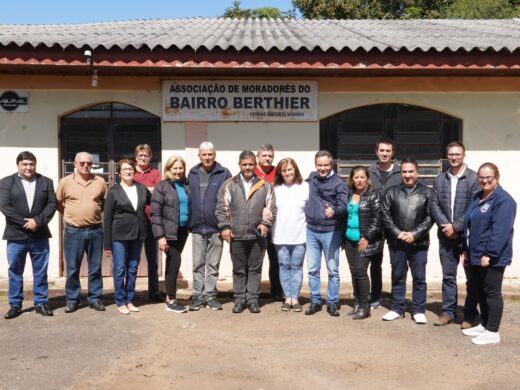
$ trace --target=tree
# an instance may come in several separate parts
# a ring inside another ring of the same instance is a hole
[[[511,18],[519,15],[518,14],[519,9],[507,0],[454,0],[454,1],[447,11],[447,17],[451,18],[470,19],[498,19]]]
[[[387,19],[444,18],[448,17],[455,18],[475,18],[479,19],[490,18],[508,18],[520,15],[520,0],[293,0],[292,4],[301,14],[304,18],[311,19]]]
[[[264,7],[248,9],[241,8],[241,0],[234,0],[233,5],[227,8],[222,16],[228,18],[294,18],[295,14],[293,10],[289,11],[282,11],[278,8],[274,7]]]

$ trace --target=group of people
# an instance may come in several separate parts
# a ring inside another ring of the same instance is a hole
[[[186,174],[186,163],[180,156],[172,156],[165,162],[163,175],[149,166],[153,153],[146,143],[136,147],[135,160],[125,159],[118,162],[119,182],[108,190],[103,178],[92,173],[92,156],[85,152],[78,153],[74,161],[75,171],[61,180],[55,193],[52,180],[36,173],[36,157],[26,150],[17,156],[18,172],[0,180],[0,210],[6,217],[5,234],[9,267],[9,310],[4,318],[9,319],[20,316],[23,298],[23,270],[28,252],[33,264],[35,311],[45,316],[54,314],[48,305],[47,271],[50,232],[47,226],[57,209],[63,216],[67,303],[65,313],[75,312],[80,302],[79,269],[86,252],[88,263],[88,306],[103,312],[101,265],[102,253],[111,258],[116,308],[122,315],[140,311],[133,303],[138,266],[144,244],[148,267],[148,289],[150,301],[165,302],[165,310],[180,313],[205,307],[221,311],[216,288],[224,240],[229,243],[233,269],[234,313],[262,311],[258,303],[264,254],[268,253],[272,298],[283,300],[281,311],[304,311],[299,297],[303,279],[303,262],[307,256],[310,303],[304,314],[313,315],[322,310],[320,267],[324,258],[328,276],[325,310],[333,317],[340,316],[339,293],[340,284],[339,265],[340,250],[344,247],[351,274],[355,304],[349,314],[355,320],[363,320],[381,305],[383,247],[386,239],[391,263],[391,307],[382,320],[391,321],[404,317],[407,273],[410,267],[413,281],[411,313],[416,324],[426,324],[426,268],[430,228],[438,224],[439,252],[443,272],[442,291],[442,312],[433,325],[445,326],[456,319],[458,263],[462,261],[467,279],[467,290],[462,328],[475,344],[497,343],[503,306],[501,287],[505,267],[510,264],[516,203],[500,185],[498,168],[493,163],[484,163],[476,173],[464,164],[465,148],[461,142],[451,142],[446,149],[449,168],[437,177],[431,189],[418,181],[420,167],[414,159],[403,159],[398,165],[394,159],[395,145],[392,139],[384,138],[376,143],[377,162],[368,167],[359,165],[352,168],[347,183],[334,171],[332,153],[320,150],[315,156],[315,169],[305,181],[294,158],[283,158],[274,166],[274,150],[271,144],[262,144],[256,154],[247,150],[239,154],[239,173],[234,176],[216,161],[216,152],[212,142],[203,142],[199,148],[199,163]],[[190,232],[192,236],[193,281],[191,304],[187,308],[177,300],[177,282],[183,250]],[[165,253],[165,298],[159,290],[157,259],[159,250]]]

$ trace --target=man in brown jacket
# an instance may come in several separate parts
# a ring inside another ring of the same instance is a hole
[[[266,248],[266,238],[271,222],[263,219],[262,215],[265,208],[271,211],[274,220],[276,212],[274,193],[270,184],[255,175],[256,157],[251,151],[243,151],[239,157],[240,173],[226,182],[220,189],[217,203],[216,214],[222,238],[230,244],[230,249],[233,266],[233,283],[235,304],[233,308],[233,313],[239,313],[243,312],[247,304],[251,313],[259,313],[260,309],[258,304],[262,267],[262,262]]]

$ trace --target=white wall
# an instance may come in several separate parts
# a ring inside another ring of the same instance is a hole
[[[345,93],[319,93],[319,117],[323,118],[338,112],[363,105],[383,103],[407,103],[435,109],[463,119],[463,140],[467,148],[467,163],[475,169],[486,160],[497,164],[501,171],[501,183],[516,199],[520,199],[520,184],[516,179],[516,167],[513,162],[517,159],[520,148],[520,93],[443,93],[439,92],[383,93],[374,92],[366,93],[349,92]],[[59,118],[70,112],[105,101],[115,101],[133,105],[159,116],[161,112],[161,97],[159,91],[39,91],[30,91],[29,113],[0,113],[0,150],[4,163],[0,168],[0,178],[16,171],[15,157],[22,150],[31,150],[38,157],[38,171],[52,178],[57,186],[59,164],[58,145]],[[259,145],[268,142],[275,146],[275,160],[288,156],[294,157],[305,177],[313,168],[313,157],[319,145],[319,122],[288,123],[214,122],[207,125],[207,138],[216,145],[218,161],[236,174],[239,151],[246,149],[256,150]],[[184,123],[162,123],[162,161],[175,153],[186,158],[189,168],[197,162],[196,148],[186,148]],[[57,216],[50,224],[52,233],[49,275],[51,279],[58,276],[59,233]],[[428,275],[430,279],[438,279],[441,275],[435,229],[431,229],[432,244],[429,254]],[[191,279],[191,243],[187,244],[181,270],[187,278]],[[226,246],[221,268],[221,276],[231,277],[231,264]],[[7,277],[7,265],[4,242],[0,246],[0,277]],[[507,277],[520,277],[520,262],[515,262],[506,272]],[[345,256],[341,256],[341,275],[344,279],[348,273]],[[389,264],[386,258],[384,274],[385,278],[389,278]],[[518,234],[514,240],[515,250],[520,250]],[[267,277],[267,259],[264,268],[264,276]],[[4,230],[4,219],[0,223],[0,231]],[[25,274],[30,275],[30,265]]]

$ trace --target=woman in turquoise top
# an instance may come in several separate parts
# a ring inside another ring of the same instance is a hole
[[[181,263],[181,255],[188,236],[190,195],[186,181],[185,173],[186,169],[185,161],[180,156],[172,156],[166,162],[164,168],[164,180],[157,184],[152,194],[151,213],[152,230],[155,237],[158,241],[159,249],[166,254],[165,284],[167,296],[165,306],[167,311],[179,313],[187,312],[187,308],[176,299],[177,279]]]
[[[383,249],[383,240],[380,213],[380,203],[378,193],[372,189],[367,168],[362,166],[355,166],[351,171],[348,181],[349,193],[349,202],[347,206],[347,216],[345,236],[345,250],[351,274],[356,303],[354,309],[349,313],[356,320],[363,319],[370,316],[369,294],[370,290],[370,283],[367,270],[372,257],[377,256]]]

